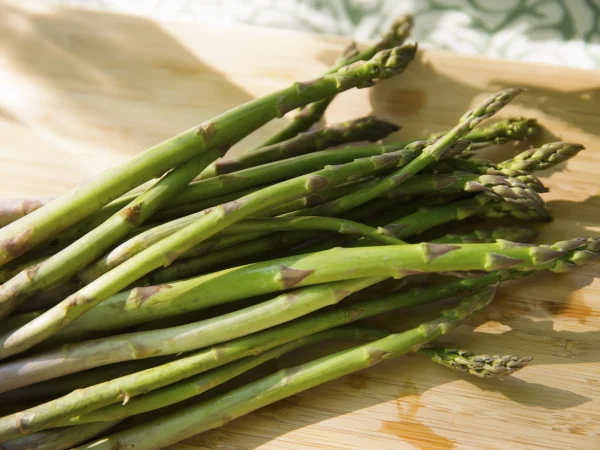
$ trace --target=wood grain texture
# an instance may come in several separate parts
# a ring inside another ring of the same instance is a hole
[[[142,18],[49,7],[28,2],[26,8],[5,2],[1,3],[0,196],[55,196],[81,181],[155,143],[220,112],[296,80],[309,79],[325,70],[347,42],[341,39],[245,27],[226,28],[177,23],[158,23]],[[541,274],[503,289],[491,308],[446,338],[446,342],[483,352],[515,353],[535,356],[533,365],[504,381],[481,380],[460,376],[415,356],[402,357],[293,397],[172,447],[176,450],[319,449],[597,449],[600,436],[600,286],[598,266],[567,275]],[[540,241],[547,242],[582,235],[600,234],[600,73],[465,57],[428,50],[400,77],[371,89],[347,93],[335,100],[326,118],[332,122],[372,113],[401,123],[400,139],[415,137],[448,128],[467,108],[492,91],[509,86],[526,86],[529,90],[503,112],[504,116],[520,114],[536,117],[548,130],[541,141],[559,138],[583,143],[588,148],[574,160],[542,174],[551,192],[545,196],[557,220],[543,228]],[[238,146],[254,146],[283,124],[274,121]],[[388,316],[387,323],[401,324],[402,314]]]

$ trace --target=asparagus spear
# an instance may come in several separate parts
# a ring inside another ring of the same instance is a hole
[[[230,146],[273,118],[282,116],[298,107],[352,88],[362,88],[402,72],[414,57],[417,46],[412,44],[381,51],[368,61],[361,61],[340,69],[335,73],[304,83],[295,83],[290,87],[239,106],[160,144],[138,155],[128,162],[111,169],[104,174],[53,201],[47,205],[0,229],[0,266],[51,238],[61,231],[83,219],[109,202],[142,183],[163,173],[168,170],[209,149],[219,149],[224,153]]]
[[[72,244],[43,262],[26,268],[0,287],[0,318],[7,316],[19,303],[39,290],[53,286],[68,279],[107,250],[114,244],[146,220],[168,200],[182,191],[195,176],[219,155],[214,151],[210,151],[193,158],[167,174],[159,181],[125,207],[89,233]]]
[[[78,424],[84,424],[92,422],[118,420],[174,404],[198,395],[264,363],[301,347],[314,344],[324,340],[339,339],[368,340],[381,338],[389,334],[382,330],[363,328],[340,327],[313,334],[282,345],[266,351],[255,356],[250,356],[196,376],[188,378],[142,396],[135,397],[123,405],[119,404],[113,404],[70,419],[59,425]]]
[[[159,449],[204,431],[221,426],[234,419],[257,409],[315,386],[359,370],[370,367],[384,360],[413,351],[440,336],[448,333],[459,323],[486,306],[492,300],[495,293],[495,288],[486,288],[464,299],[456,306],[443,311],[437,319],[401,333],[396,333],[353,349],[326,356],[304,364],[286,369],[221,395],[215,398],[180,410],[112,435],[79,448],[99,450],[130,448]]]
[[[274,205],[315,192],[328,186],[335,186],[355,177],[360,177],[382,168],[393,166],[407,159],[407,152],[399,151],[377,157],[365,158],[340,166],[329,166],[315,173],[295,178],[266,188],[236,200],[214,208],[200,219],[138,254],[86,286],[26,325],[8,335],[0,336],[0,358],[5,358],[28,349],[52,335],[110,296],[130,285],[142,276],[163,265],[168,265],[183,253],[222,230],[251,215]],[[394,64],[393,54],[389,54],[391,60],[385,64]]]
[[[539,126],[534,118],[516,117],[501,120],[489,125],[480,127],[468,133],[464,138],[472,141],[470,149],[476,149],[482,146],[477,144],[489,145],[505,143],[510,140],[514,141],[518,141],[533,137],[539,133]],[[438,133],[431,136],[432,139],[441,137],[444,133]]]
[[[390,134],[399,130],[401,128],[390,122],[372,116],[368,116],[336,124],[320,129],[299,134],[293,138],[248,152],[234,159],[219,159],[203,170],[197,179],[206,179],[219,175],[238,171],[244,169],[325,149],[346,143],[361,141],[377,141],[386,137]]]
[[[498,164],[498,169],[524,170],[530,172],[547,169],[565,161],[577,155],[580,151],[584,149],[583,145],[579,144],[560,142],[546,144],[538,149],[527,150],[519,154],[513,158],[502,162]]]
[[[492,116],[510,102],[517,95],[524,90],[517,88],[512,88],[500,91],[486,99],[477,107],[463,115],[455,127],[428,146],[410,163],[393,172],[376,185],[361,189],[339,199],[314,208],[309,214],[314,215],[335,215],[360,205],[391,190],[404,182],[429,165],[441,159],[447,151],[448,147],[473,129],[482,121]]]
[[[580,144],[564,142],[554,142],[546,144],[538,149],[531,149],[523,152],[511,159],[496,164],[483,160],[469,160],[449,159],[436,163],[434,167],[436,171],[443,172],[459,170],[474,173],[488,174],[497,175],[516,176],[550,168],[573,157],[585,148]]]
[[[532,361],[533,357],[522,357],[511,355],[478,355],[466,350],[451,349],[442,347],[423,347],[418,352],[428,357],[433,361],[454,370],[467,372],[480,378],[499,377],[507,376],[524,367]]]
[[[413,23],[412,16],[408,15],[404,15],[396,19],[382,37],[376,44],[362,52],[357,52],[353,42],[343,53],[334,66],[329,69],[325,74],[333,74],[339,70],[344,66],[358,61],[371,59],[377,53],[383,50],[401,45],[405,42],[412,28]],[[268,146],[287,140],[296,136],[297,134],[307,130],[321,119],[326,109],[335,95],[329,97],[310,104],[300,109],[288,125],[261,144],[258,149]]]
[[[598,258],[600,249],[600,240],[591,238],[561,242],[548,246],[534,246],[503,241],[489,244],[418,244],[394,246],[335,249],[318,253],[271,261],[279,270],[270,269],[269,279],[285,289],[338,280],[360,279],[356,282],[365,287],[390,276],[400,277],[415,273],[467,271],[480,270],[491,271],[509,268],[522,271],[547,269],[561,271],[567,266],[585,264]],[[201,323],[116,336],[78,344],[8,362],[0,367],[0,376],[3,380],[0,392],[100,365],[187,351],[206,345],[212,337]],[[235,323],[245,322],[241,329],[250,331],[252,326],[264,326],[267,321],[264,317],[260,324],[254,323],[251,318],[258,311],[266,317],[267,311],[260,308],[272,308],[269,302],[242,312],[240,316],[233,313]],[[267,271],[268,264],[260,263],[225,271],[225,275],[250,271],[254,282],[264,287],[267,283],[259,274]],[[223,322],[208,321],[208,329],[216,323],[215,339],[224,341],[233,337],[227,332],[236,333],[232,326],[222,328]],[[324,297],[319,296],[323,287],[317,286],[314,292],[317,299],[312,304],[319,308]],[[244,286],[244,298],[252,295],[248,286]],[[284,296],[274,302],[277,304],[290,302]],[[214,282],[219,274],[210,274],[206,278]],[[221,294],[221,303],[225,297],[231,301],[230,293]],[[289,314],[294,314],[296,307],[288,306]],[[275,315],[274,320],[282,320],[285,314]],[[215,298],[209,298],[206,303],[216,304]],[[348,261],[352,261],[353,271],[347,268]],[[153,302],[151,297],[145,300],[145,305]],[[300,301],[297,308],[305,306]],[[278,273],[273,281],[273,272]],[[306,290],[312,296],[313,290]],[[293,264],[285,264],[292,259]]]

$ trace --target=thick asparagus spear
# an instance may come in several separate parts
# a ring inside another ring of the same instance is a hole
[[[361,61],[340,69],[335,73],[304,83],[295,83],[290,87],[244,104],[151,148],[127,162],[109,170],[97,178],[58,198],[47,205],[0,229],[0,266],[42,243],[73,224],[80,221],[112,200],[144,182],[157,176],[208,149],[220,149],[223,153],[233,144],[273,118],[282,116],[298,107],[352,88],[362,88],[402,72],[416,54],[416,45],[406,45],[377,53],[368,61]]]
[[[337,249],[296,257],[293,266],[281,262],[287,259],[269,261],[277,267],[276,283],[285,288],[339,280],[360,279],[356,282],[364,287],[373,284],[372,278],[400,277],[416,273],[511,269],[525,271],[546,269],[560,271],[567,265],[588,263],[598,258],[600,247],[599,239],[590,238],[561,242],[548,246],[534,246],[503,241],[489,244],[416,244],[410,245]],[[54,377],[106,364],[192,350],[208,344],[200,339],[211,335],[201,323],[157,330],[132,333],[71,345],[64,349],[53,350],[3,364],[0,368],[0,376],[3,381],[0,391],[5,391]],[[233,312],[234,322],[244,321],[245,330],[264,325],[265,321],[252,325],[252,321],[245,321],[246,313],[250,318],[257,310],[266,315],[259,304],[256,309],[249,309],[238,316]],[[244,266],[251,273],[255,283],[266,284],[257,273],[268,270],[264,263]],[[232,338],[218,321],[206,323],[209,328],[217,322],[215,336],[222,336],[221,341]],[[313,303],[317,308],[324,299],[319,296],[321,287],[317,286],[314,292],[317,300]],[[224,272],[239,274],[243,267]],[[245,297],[249,296],[249,286],[244,286]],[[352,261],[353,270],[347,269],[348,261]],[[273,320],[281,320],[283,314],[274,316]],[[294,313],[294,308],[289,306],[290,314]],[[214,280],[215,274],[206,276]],[[272,308],[268,302],[263,307]],[[103,355],[95,360],[94,355]],[[285,295],[281,301],[287,303]],[[214,303],[216,298],[209,298]]]
[[[492,116],[510,102],[517,95],[524,90],[517,88],[501,90],[483,101],[480,105],[463,115],[455,127],[428,146],[410,163],[393,172],[376,185],[363,188],[339,199],[311,209],[310,215],[335,215],[360,205],[389,191],[400,185],[427,166],[440,160],[447,151],[448,147],[473,129],[482,121]]]
[[[405,42],[412,28],[413,23],[412,16],[408,15],[404,15],[396,19],[378,42],[369,48],[361,52],[357,52],[354,43],[344,51],[341,57],[337,60],[335,65],[328,70],[325,74],[331,74],[336,72],[342,67],[357,61],[370,59],[378,52],[383,50],[401,45]],[[294,137],[299,133],[306,131],[321,119],[326,109],[335,96],[331,96],[308,105],[300,109],[288,125],[261,144],[258,148],[269,146],[289,139]]]
[[[195,176],[219,155],[216,151],[211,150],[199,156],[192,158],[164,176],[164,177],[124,208],[115,214],[102,224],[72,244],[43,262],[27,268],[15,276],[0,287],[0,318],[7,316],[19,303],[36,292],[67,280],[85,266],[101,255],[113,245],[146,220],[168,200],[182,191]]]
[[[456,306],[443,311],[437,319],[401,333],[395,333],[373,342],[315,360],[295,367],[289,368],[196,405],[191,406],[112,435],[79,448],[101,450],[128,448],[159,449],[204,431],[221,426],[230,421],[257,409],[315,386],[376,364],[384,360],[410,352],[449,332],[459,323],[485,307],[493,298],[496,288],[485,288],[470,296],[465,298]]]
[[[110,296],[130,285],[142,276],[163,265],[168,265],[183,253],[222,230],[251,215],[272,206],[315,192],[328,186],[335,186],[355,177],[360,177],[382,168],[393,166],[406,159],[406,152],[399,151],[377,157],[365,158],[340,166],[329,166],[320,171],[273,185],[239,199],[214,208],[200,219],[138,254],[86,286],[26,325],[8,335],[0,336],[0,359],[23,351],[44,340],[58,331]]]
[[[362,141],[377,141],[400,129],[396,124],[371,116],[367,116],[300,134],[290,139],[245,153],[234,159],[219,159],[202,171],[197,179],[204,179],[264,164],[310,153],[346,143]]]
[[[188,378],[145,395],[136,397],[130,400],[125,404],[114,404],[70,419],[60,425],[83,424],[93,422],[118,420],[174,404],[198,395],[264,363],[299,348],[325,340],[336,339],[371,340],[384,337],[389,334],[382,330],[351,327],[340,327],[313,334],[274,348],[254,356],[250,356],[196,376]]]
[[[522,357],[511,355],[478,355],[466,350],[451,349],[442,347],[423,347],[418,352],[430,358],[432,361],[457,371],[464,371],[481,378],[498,377],[508,376],[524,367],[532,361],[533,357]]]

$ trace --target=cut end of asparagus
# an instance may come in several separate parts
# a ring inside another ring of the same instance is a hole
[[[547,169],[565,161],[575,156],[584,149],[583,145],[575,143],[559,142],[545,144],[542,148],[528,150],[523,152],[511,159],[502,162],[497,165],[501,169],[511,169],[524,170],[529,172]]]
[[[532,361],[533,357],[523,357],[512,355],[478,355],[466,350],[452,349],[439,347],[423,348],[423,352],[435,362],[454,370],[466,372],[481,378],[499,378],[510,375],[526,366]]]

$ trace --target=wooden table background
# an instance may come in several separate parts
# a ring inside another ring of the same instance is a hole
[[[143,18],[50,7],[31,2],[24,6],[4,1],[0,5],[1,34],[0,47],[0,196],[53,196],[153,144],[229,108],[298,80],[311,79],[333,62],[347,40],[247,27],[212,27],[190,23],[159,23]],[[224,449],[460,449],[599,449],[600,445],[600,273],[596,265],[567,275],[542,274],[504,289],[486,311],[448,337],[445,342],[483,352],[517,353],[536,357],[532,366],[505,380],[480,380],[454,373],[416,356],[399,358],[300,394],[172,447],[177,450]],[[583,143],[589,148],[575,159],[542,175],[552,192],[544,195],[557,220],[543,228],[540,242],[600,234],[600,73],[466,57],[428,50],[401,76],[371,89],[347,93],[336,99],[327,115],[328,121],[337,121],[371,113],[396,121],[404,127],[398,138],[420,136],[449,127],[464,111],[491,91],[514,85],[529,89],[501,114],[535,116],[547,129],[543,141],[559,138]],[[268,125],[246,140],[241,147],[256,144],[284,123],[279,120]]]

